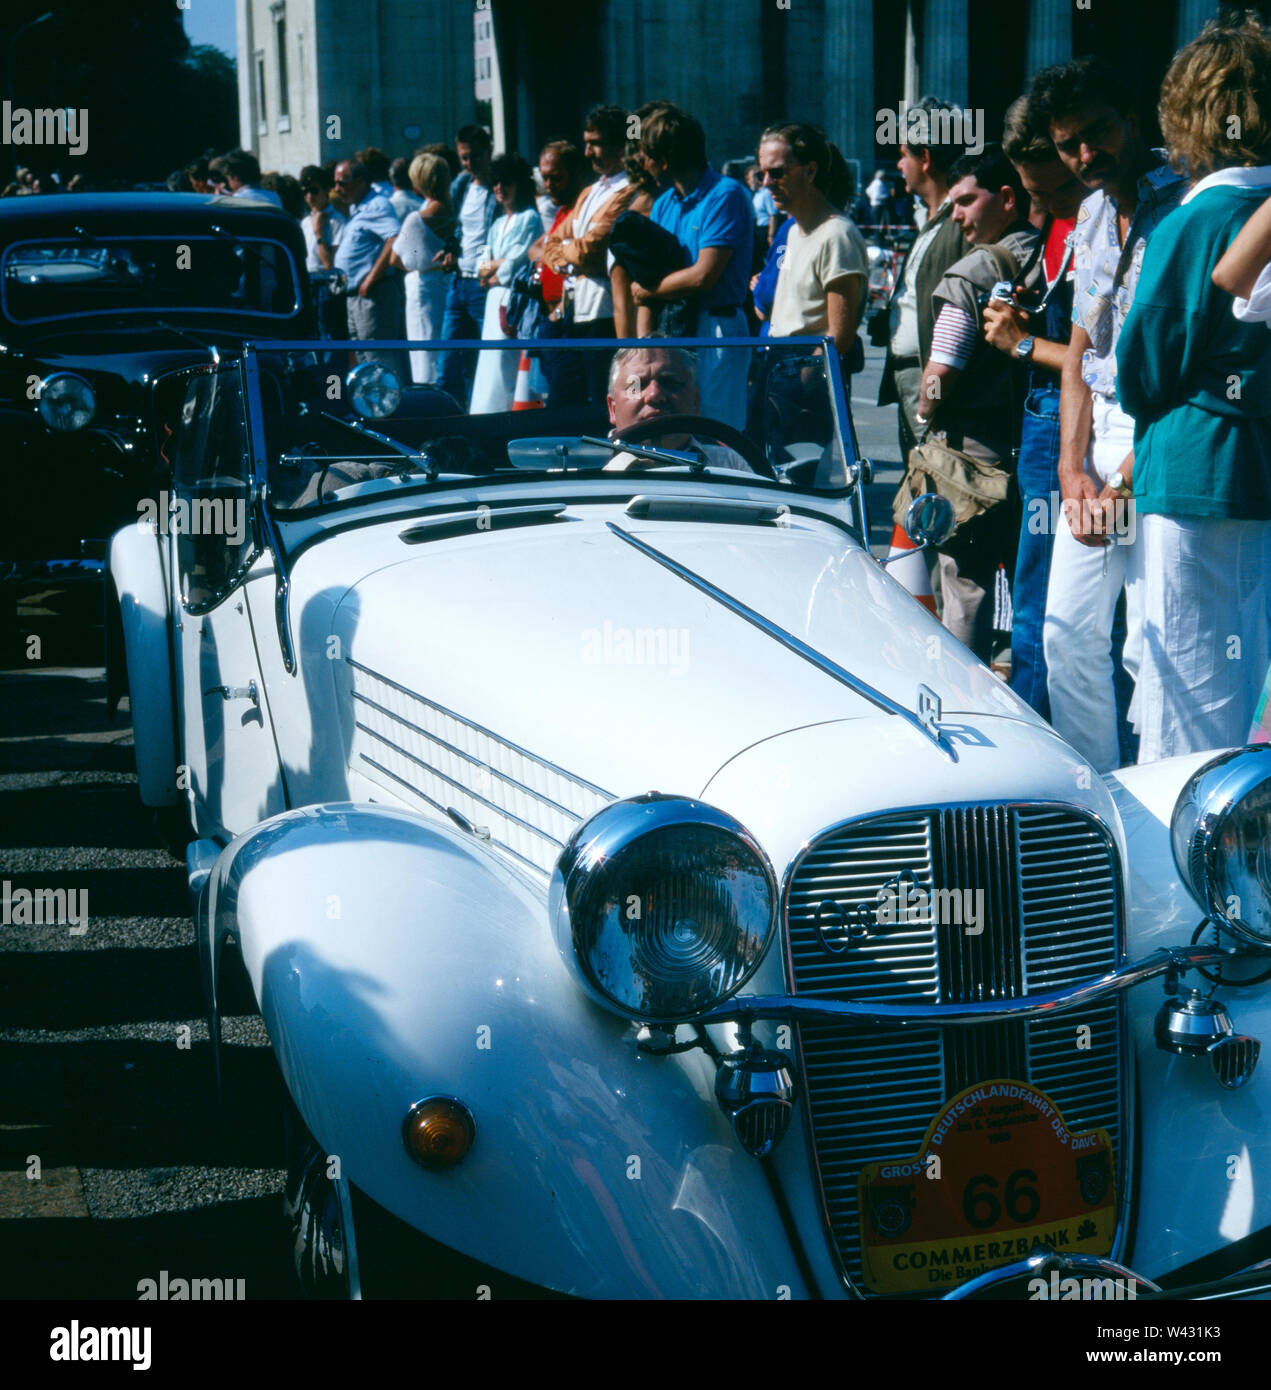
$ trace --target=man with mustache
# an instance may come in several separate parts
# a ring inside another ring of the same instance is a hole
[[[1059,481],[1064,505],[1057,524],[1043,633],[1052,724],[1101,774],[1122,764],[1112,660],[1112,625],[1122,589],[1126,592],[1126,637],[1122,662],[1131,678],[1138,670],[1142,636],[1142,581],[1134,528],[1123,524],[1131,493],[1134,421],[1117,406],[1115,346],[1132,303],[1147,242],[1154,229],[1177,206],[1188,185],[1168,166],[1165,151],[1151,150],[1143,140],[1130,96],[1114,69],[1102,59],[1086,58],[1039,71],[1029,92],[1029,102],[1048,129],[1061,162],[1092,192],[1082,202],[1072,236],[1073,328],[1061,375]]]

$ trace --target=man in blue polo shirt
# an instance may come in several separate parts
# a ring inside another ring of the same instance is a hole
[[[344,271],[347,279],[347,314],[349,335],[354,340],[401,339],[404,335],[404,294],[400,275],[391,266],[390,255],[400,225],[388,199],[373,191],[366,166],[356,160],[343,160],[335,169],[334,186],[349,205],[349,217],[334,257],[335,268]],[[358,361],[379,360],[398,373],[402,382],[411,380],[404,353],[386,351],[358,351]]]
[[[660,180],[669,179],[672,185],[655,201],[650,219],[673,235],[685,248],[685,267],[664,276],[656,286],[633,285],[633,296],[639,309],[639,333],[646,336],[652,329],[653,305],[688,297],[697,313],[693,337],[744,340],[750,332],[743,308],[753,252],[754,212],[749,194],[739,182],[717,174],[707,163],[704,132],[698,121],[675,106],[664,107],[652,114],[641,134],[641,154],[647,169]],[[700,413],[740,429],[745,423],[747,374],[752,353],[736,348],[697,352]]]

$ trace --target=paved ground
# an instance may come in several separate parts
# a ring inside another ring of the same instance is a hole
[[[101,668],[44,666],[0,672],[0,885],[9,884],[9,923],[0,923],[0,1249],[0,1295],[7,1297],[136,1297],[139,1279],[170,1277],[245,1278],[248,1298],[290,1294],[280,1222],[280,1100],[269,1046],[243,987],[231,1007],[228,1105],[215,1103],[182,868],[158,845],[154,824],[137,801],[127,705],[113,721],[107,714]],[[15,924],[22,888],[86,892],[87,928]]]
[[[137,800],[127,702],[111,717],[97,647],[35,605],[22,609],[23,622],[46,635],[38,658],[0,668],[0,1250],[0,1297],[135,1298],[140,1279],[168,1277],[245,1279],[247,1298],[290,1297],[293,1291],[280,1217],[281,1093],[268,1042],[245,983],[230,970],[226,1028],[227,1103],[216,1104],[182,867],[162,849],[154,822]],[[861,450],[877,467],[869,495],[874,543],[885,548],[899,463],[894,408],[875,408],[882,352],[869,350],[866,369],[853,383],[853,408]],[[86,893],[86,929],[16,923],[13,904],[34,888]]]

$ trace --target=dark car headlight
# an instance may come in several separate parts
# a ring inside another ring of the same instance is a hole
[[[353,409],[364,418],[385,418],[392,415],[399,407],[402,397],[402,384],[396,372],[382,363],[368,360],[353,368],[347,375],[345,383]]]
[[[83,428],[91,422],[96,408],[96,398],[92,388],[86,380],[72,373],[54,373],[41,382],[39,393],[39,411],[42,419],[49,428],[59,432],[72,432]]]
[[[746,830],[728,814],[691,799],[650,794],[610,804],[578,827],[562,851],[552,876],[549,908],[559,950],[585,991],[606,1007],[635,1021],[661,1023],[688,1020],[728,998],[754,973],[774,935],[777,900],[776,881],[767,857]]]
[[[1203,908],[1213,917],[1223,920],[1238,935],[1261,946],[1271,943],[1271,745],[1260,745],[1227,752],[1201,766],[1188,781],[1179,796],[1172,815],[1171,832],[1174,856],[1182,877]]]

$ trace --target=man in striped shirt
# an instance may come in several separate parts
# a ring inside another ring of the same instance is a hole
[[[998,281],[1015,282],[1029,262],[1039,234],[1027,221],[1028,200],[1015,168],[995,143],[976,155],[963,155],[949,171],[952,214],[973,250],[951,266],[935,289],[936,316],[930,354],[924,367],[919,394],[919,423],[944,436],[946,444],[990,465],[1013,470],[1020,440],[1023,379],[1021,367],[989,345],[983,334],[983,306]],[[999,564],[1012,574],[1019,527],[1018,500],[1000,502],[962,526],[938,553],[945,626],[987,663],[992,655],[995,586]]]

